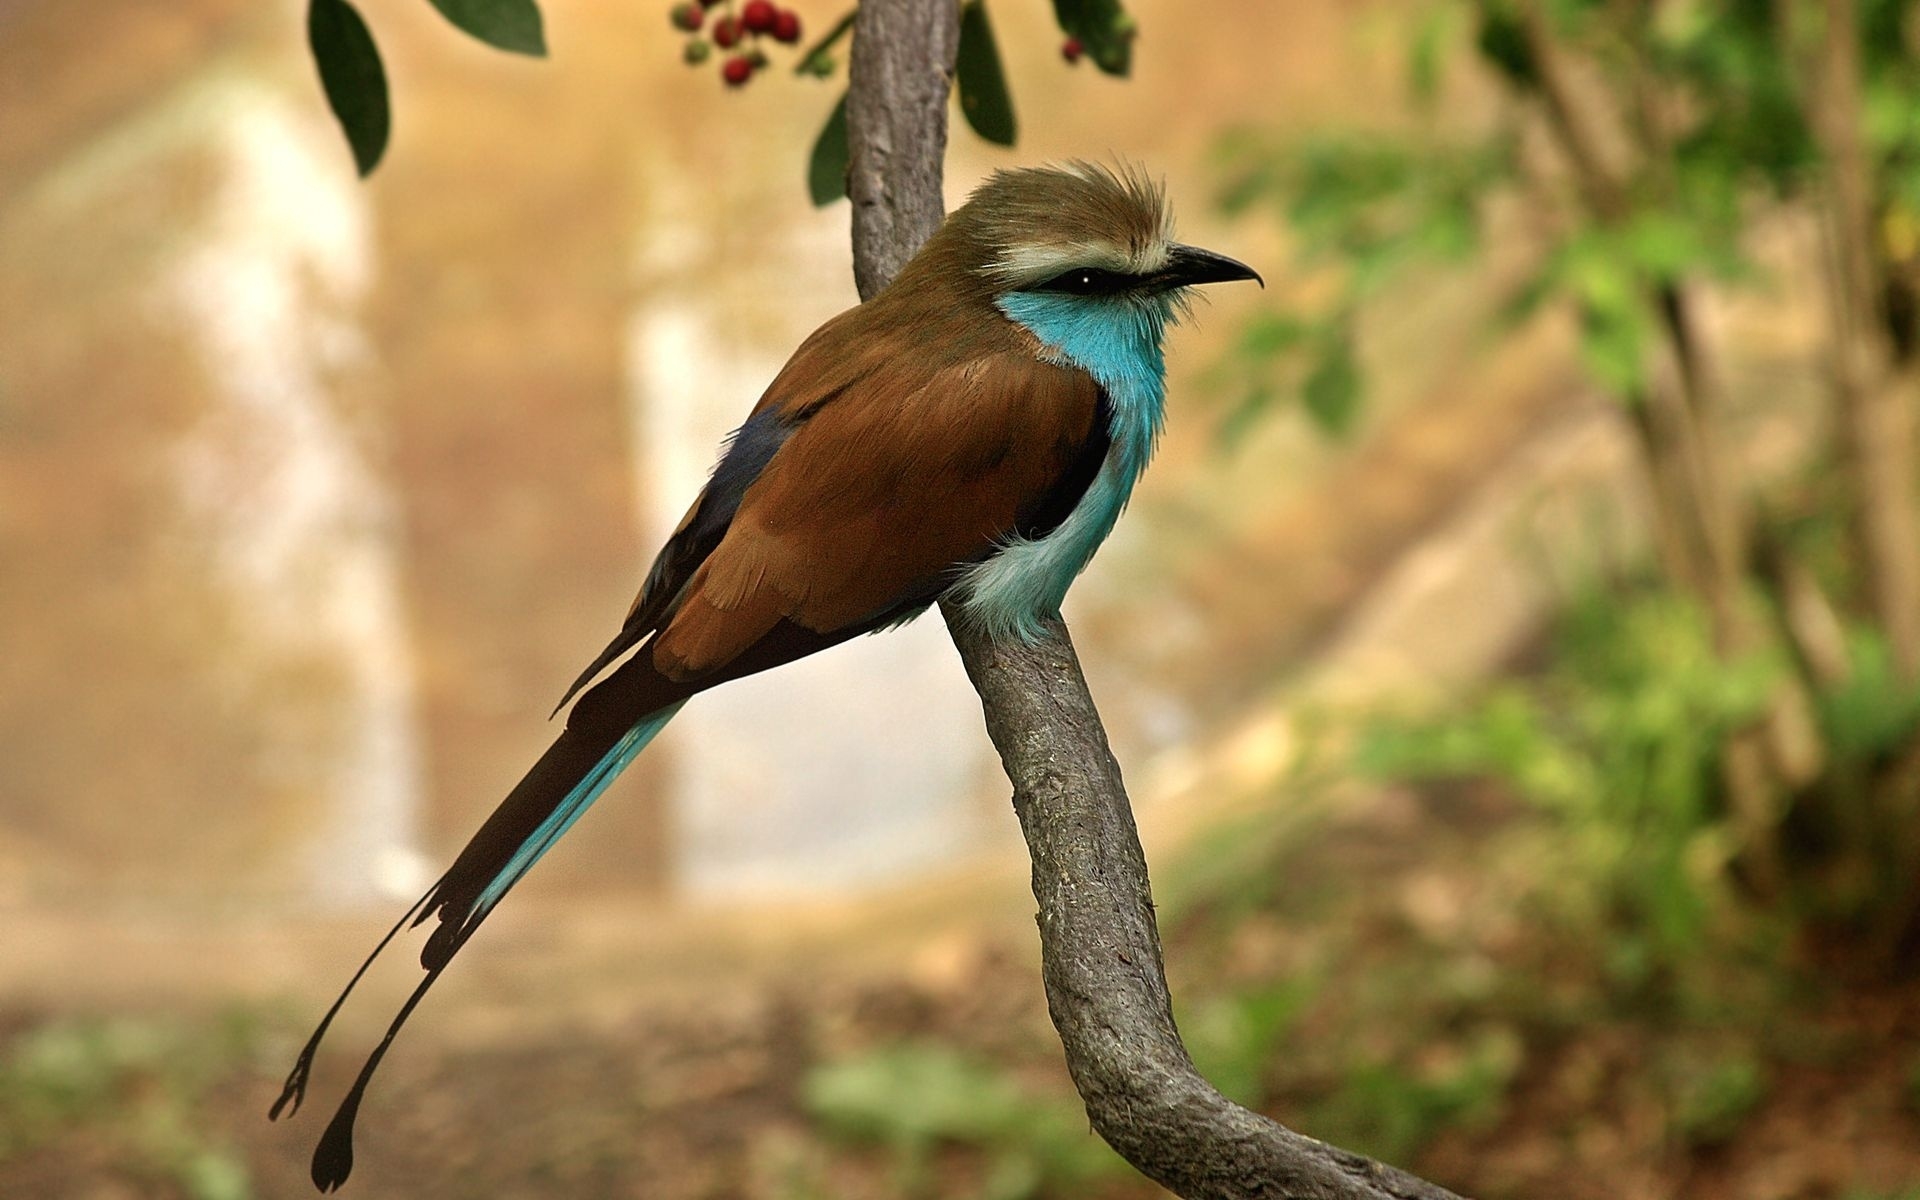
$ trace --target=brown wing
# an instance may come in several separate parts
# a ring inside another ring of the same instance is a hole
[[[913,599],[923,604],[942,588],[956,565],[978,560],[1042,509],[1057,508],[1061,485],[1087,486],[1089,452],[1103,457],[1107,438],[1099,387],[1081,371],[1039,361],[1010,340],[970,353],[946,345],[935,355],[868,345],[845,383],[789,408],[771,392],[761,406],[802,417],[743,496],[722,539],[696,571],[651,649],[656,667],[669,678],[688,679],[720,669],[784,620],[822,634],[867,622]]]
[[[555,708],[556,713],[608,666],[666,623],[696,571],[722,541],[745,494],[786,440],[821,404],[858,383],[878,362],[860,350],[875,343],[865,332],[873,326],[874,305],[862,305],[838,315],[809,336],[770,385],[745,422],[728,439],[714,473],[656,557],[623,622],[621,630],[575,680]]]

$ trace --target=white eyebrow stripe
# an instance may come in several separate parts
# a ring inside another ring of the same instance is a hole
[[[1129,274],[1151,274],[1165,268],[1170,256],[1170,238],[1163,237],[1142,248],[1130,256]]]
[[[1010,246],[987,265],[986,271],[1008,285],[1021,286],[1041,282],[1074,267],[1091,267],[1126,274],[1149,274],[1165,266],[1169,252],[1165,241],[1158,241],[1132,254],[1107,241],[1069,243],[1024,243]]]

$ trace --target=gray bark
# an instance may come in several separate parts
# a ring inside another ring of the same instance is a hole
[[[939,227],[945,214],[942,181],[948,127],[947,112],[959,36],[959,8],[955,0],[895,0],[859,5],[853,31],[847,111],[850,143],[848,193],[852,207],[852,235],[855,281],[863,301],[877,293]]]
[[[1014,788],[1014,805],[1032,856],[1046,995],[1067,1062],[1095,1130],[1137,1169],[1188,1200],[1384,1200],[1444,1200],[1454,1194],[1404,1172],[1305,1137],[1223,1098],[1195,1070],[1174,1025],[1144,858],[1123,782],[1064,624],[1052,621],[1045,639],[1031,647],[992,644],[947,612],[949,630],[984,707],[987,727]],[[854,272],[863,299],[877,292],[943,219],[941,178],[957,29],[956,0],[862,0],[855,28],[848,107]]]

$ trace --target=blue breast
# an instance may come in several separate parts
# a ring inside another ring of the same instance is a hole
[[[1111,447],[1099,474],[1069,517],[1041,539],[1014,539],[999,554],[966,570],[955,591],[965,611],[993,637],[1032,641],[1041,634],[1041,620],[1056,614],[1070,585],[1111,531],[1152,454],[1164,417],[1164,330],[1172,319],[1172,304],[1166,297],[1082,297],[1048,293],[1010,293],[996,301],[1002,312],[1037,336],[1051,359],[1086,370],[1106,391],[1111,405]]]

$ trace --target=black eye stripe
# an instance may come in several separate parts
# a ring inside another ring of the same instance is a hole
[[[1038,285],[1032,290],[1082,295],[1112,294],[1135,286],[1139,281],[1135,276],[1095,267],[1074,267]]]

